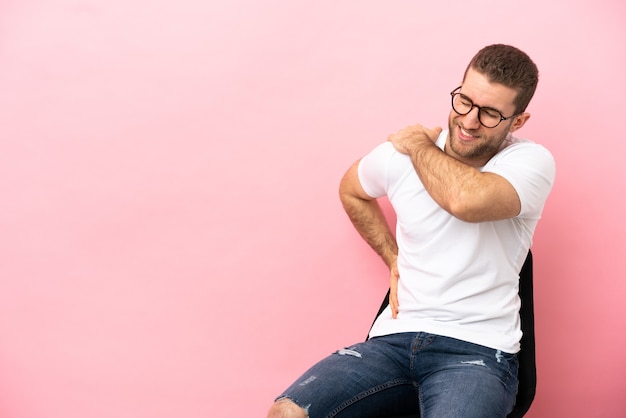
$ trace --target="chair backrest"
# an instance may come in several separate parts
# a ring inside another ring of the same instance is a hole
[[[535,397],[537,380],[536,373],[535,337],[534,318],[533,275],[533,261],[532,254],[530,250],[520,272],[519,294],[521,301],[520,317],[523,335],[521,339],[521,349],[518,354],[519,367],[518,374],[519,385],[516,400],[516,404],[513,410],[508,416],[508,418],[520,418],[528,411]]]
[[[519,364],[518,377],[519,383],[515,406],[513,410],[506,418],[519,418],[524,416],[529,409],[534,399],[536,391],[536,366],[535,343],[534,320],[533,275],[533,261],[532,254],[530,250],[520,272],[519,291],[521,302],[520,314],[521,322],[521,327],[523,335],[520,342],[521,348],[518,354],[518,360]],[[389,303],[389,291],[388,291],[375,317],[374,322],[385,309]],[[390,418],[405,418],[403,417],[387,417]]]

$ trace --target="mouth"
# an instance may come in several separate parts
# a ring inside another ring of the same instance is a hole
[[[476,135],[472,135],[471,133],[467,131],[459,125],[457,125],[457,133],[459,138],[463,141],[471,141],[475,140],[479,138],[480,137]]]

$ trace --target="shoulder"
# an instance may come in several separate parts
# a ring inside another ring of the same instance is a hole
[[[538,217],[554,183],[556,171],[554,158],[548,149],[541,145],[529,140],[511,137],[506,142],[501,150],[483,167],[482,171],[497,174],[506,179],[516,190],[522,206],[520,217]]]
[[[495,158],[511,155],[530,154],[544,155],[553,159],[551,152],[545,147],[529,139],[520,138],[510,135],[504,141],[500,150],[494,157]]]
[[[379,197],[385,195],[391,185],[396,183],[405,172],[413,170],[412,164],[410,158],[406,155],[399,153],[390,142],[384,142],[377,146],[360,160],[358,166],[358,177],[363,188],[370,197]]]
[[[554,171],[555,167],[555,161],[551,152],[545,147],[531,140],[519,138],[510,135],[504,142],[500,150],[495,156],[491,158],[485,166],[483,171],[489,171],[493,167],[500,165],[510,164],[528,168],[528,169],[537,168],[549,171]]]
[[[407,155],[402,154],[396,150],[391,142],[385,141],[387,142],[382,143],[377,146],[362,158],[359,167],[363,166],[363,169],[387,169],[392,166],[411,164],[410,159]]]

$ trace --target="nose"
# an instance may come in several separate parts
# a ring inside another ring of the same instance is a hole
[[[475,106],[470,110],[470,112],[463,116],[464,127],[468,129],[477,129],[480,127],[479,114],[479,108]]]

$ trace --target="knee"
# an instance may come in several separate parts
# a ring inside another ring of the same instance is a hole
[[[292,401],[285,398],[277,401],[273,404],[268,413],[268,418],[307,418],[308,416],[307,412]]]

